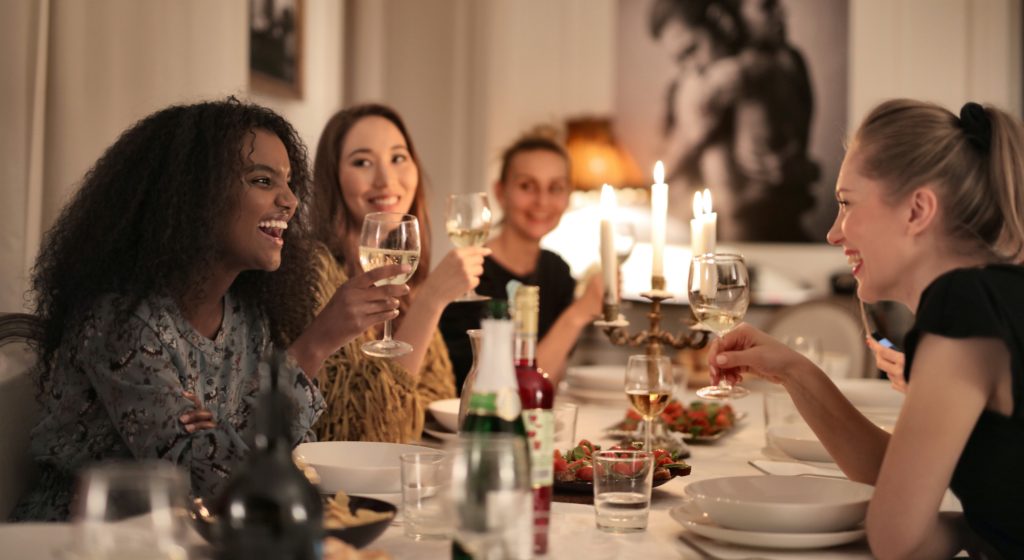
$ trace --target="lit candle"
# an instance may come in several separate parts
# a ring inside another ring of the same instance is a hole
[[[691,221],[691,251],[694,256],[715,252],[716,240],[717,213],[712,212],[711,196],[709,189],[704,189],[703,194],[698,191],[694,196],[693,209],[694,217]]]
[[[659,160],[654,167],[654,183],[651,188],[651,234],[653,254],[652,271],[652,278],[663,278],[663,257],[666,234],[666,228],[668,201],[668,185],[664,183],[664,164]],[[663,289],[665,286],[651,286],[655,289]]]
[[[614,189],[611,185],[603,184],[600,201],[601,210],[600,233],[600,245],[601,263],[605,287],[604,292],[604,303],[613,305],[618,303],[617,261],[614,242],[614,217],[616,209],[616,197]]]

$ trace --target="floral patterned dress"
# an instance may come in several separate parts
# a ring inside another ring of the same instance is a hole
[[[42,418],[32,432],[31,451],[39,471],[37,483],[15,508],[11,520],[66,520],[73,495],[75,473],[92,463],[106,460],[157,459],[169,461],[187,471],[192,495],[209,500],[217,494],[236,465],[247,455],[251,435],[250,417],[259,394],[269,386],[269,370],[260,360],[271,348],[267,319],[227,294],[221,328],[213,340],[203,337],[187,322],[171,299],[154,297],[143,302],[126,320],[115,311],[122,307],[115,295],[99,302],[69,334],[55,357],[54,368],[43,376]],[[314,438],[311,428],[324,409],[323,397],[291,358],[280,373],[280,388],[292,399],[296,415],[290,421],[291,440],[296,443]],[[217,427],[188,434],[178,417],[196,407],[183,393],[187,390],[196,395],[205,408],[212,412]]]

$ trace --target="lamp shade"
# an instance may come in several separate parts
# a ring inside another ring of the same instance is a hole
[[[619,146],[612,133],[610,119],[601,117],[573,118],[567,121],[567,135],[566,146],[571,162],[572,182],[576,189],[586,190],[599,189],[605,182],[618,187],[640,185],[641,175],[632,157]]]

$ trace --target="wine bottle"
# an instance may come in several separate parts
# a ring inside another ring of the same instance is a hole
[[[547,375],[538,368],[536,360],[539,302],[539,287],[523,285],[516,290],[514,295],[515,353],[516,373],[523,410],[522,415],[528,438],[531,466],[531,481],[533,489],[534,539],[534,553],[540,555],[547,554],[551,502],[552,498],[554,430],[553,404],[554,388]]]
[[[513,323],[509,320],[507,303],[502,300],[492,300],[486,303],[489,317],[482,320],[481,354],[477,378],[473,385],[467,413],[459,432],[465,437],[474,436],[484,437],[488,434],[505,433],[521,438],[524,444],[521,448],[526,456],[527,443],[518,386],[513,359]],[[528,508],[509,533],[511,539],[506,549],[513,558],[532,558],[532,517]],[[456,540],[453,544],[452,559],[469,558]],[[487,513],[482,511],[472,517],[479,523],[486,523]],[[485,471],[469,475],[482,478],[489,476]],[[494,506],[498,503],[495,495]]]
[[[285,358],[283,353],[276,353],[270,357],[270,388],[260,399],[256,413],[254,445],[245,461],[237,467],[215,504],[214,510],[219,520],[216,558],[223,560],[271,558],[285,560],[319,560],[322,556],[323,522],[323,507],[318,491],[293,462],[288,420],[294,417],[292,403],[278,389],[279,369]]]

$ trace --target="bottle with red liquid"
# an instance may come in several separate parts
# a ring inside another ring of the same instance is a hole
[[[553,485],[553,456],[554,422],[553,408],[554,388],[547,375],[537,367],[536,359],[539,301],[539,287],[524,285],[517,288],[514,295],[515,351],[516,373],[523,410],[522,417],[527,434],[531,464],[531,479],[534,497],[534,553],[540,555],[547,554],[550,516]]]

